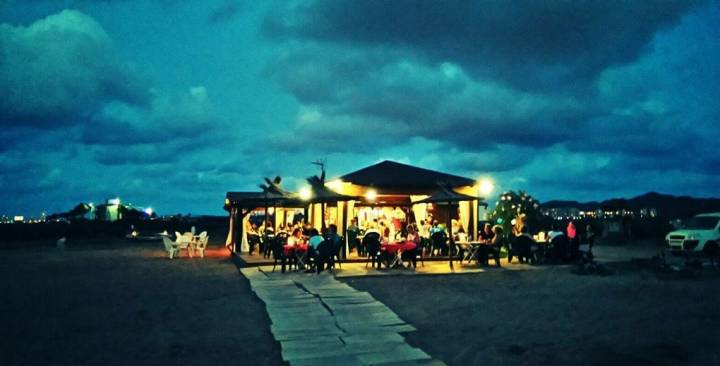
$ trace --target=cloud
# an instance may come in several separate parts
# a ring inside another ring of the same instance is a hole
[[[121,102],[112,102],[107,104],[83,126],[81,141],[88,144],[135,144],[158,143],[182,139],[199,139],[213,131],[220,119],[214,105],[208,96],[206,88],[202,86],[195,86],[183,92],[171,91],[154,91],[152,102],[147,106],[136,106]]]
[[[598,199],[656,191],[705,196],[719,195],[720,161],[712,149],[720,139],[720,106],[715,99],[720,92],[720,27],[720,9],[714,1],[698,7],[696,2],[644,2],[622,3],[522,2],[510,8],[500,3],[438,2],[370,2],[315,2],[269,13],[264,30],[278,45],[275,59],[267,66],[266,74],[301,103],[293,129],[275,133],[272,147],[296,152],[341,153],[356,164],[381,156],[471,177],[490,176],[497,181],[500,189],[525,189],[545,199],[570,198]]]
[[[112,41],[102,27],[92,18],[78,11],[66,10],[37,21],[26,27],[0,24],[0,115],[0,123],[9,126],[32,126],[42,128],[53,128],[74,124],[109,101],[117,100],[133,105],[142,105],[148,102],[149,96],[145,82],[126,64],[117,57]]]
[[[231,21],[238,17],[238,15],[242,12],[244,4],[239,1],[235,0],[226,1],[217,7],[209,14],[208,19],[208,23],[213,24],[218,24]]]
[[[485,149],[489,145],[506,143],[539,146],[564,140],[591,115],[596,112],[592,104],[574,97],[521,91],[493,81],[472,79],[460,65],[451,62],[429,65],[391,50],[373,49],[367,51],[351,50],[345,52],[323,50],[322,46],[312,44],[306,47],[289,46],[268,68],[268,74],[305,104],[305,109],[323,116],[323,121],[313,124],[299,124],[293,136],[302,135],[315,126],[323,126],[316,131],[324,135],[339,132],[338,140],[350,142],[338,130],[353,131],[354,136],[363,135],[382,136],[381,131],[394,135],[409,135],[430,138],[442,137],[470,149]]]
[[[640,56],[656,31],[671,26],[698,1],[642,1],[624,2],[566,1],[541,2],[530,0],[515,2],[511,6],[501,1],[473,1],[455,0],[439,2],[431,0],[372,1],[368,2],[319,0],[309,3],[294,4],[268,15],[265,25],[265,33],[280,39],[312,40],[361,47],[388,46],[392,48],[406,48],[434,63],[452,59],[478,77],[497,79],[523,89],[533,89],[563,86],[568,87],[580,80],[591,80],[609,66],[630,62]]]

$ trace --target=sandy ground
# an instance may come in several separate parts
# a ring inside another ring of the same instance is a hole
[[[446,276],[407,276],[391,278],[369,277],[343,280],[355,288],[368,291],[395,311],[402,318],[417,327],[419,331],[407,335],[408,342],[450,365],[673,365],[681,364],[720,365],[720,274],[708,268],[698,275],[671,273],[658,274],[648,265],[638,263],[610,264],[615,273],[607,277],[574,275],[568,267],[546,267],[541,270],[490,272],[477,274]]]
[[[359,289],[368,291],[419,330],[407,334],[408,342],[450,365],[555,365],[631,365],[720,364],[720,273],[707,269],[696,275],[656,272],[643,263],[612,263],[613,274],[607,277],[574,275],[568,267],[543,267],[538,270],[493,271],[459,275],[362,277],[342,280]],[[0,326],[3,336],[0,346],[0,365],[64,364],[83,365],[172,364],[195,365],[281,365],[280,349],[269,332],[269,321],[262,304],[251,292],[248,283],[229,260],[223,248],[211,251],[206,259],[167,260],[157,244],[116,243],[102,248],[87,245],[68,249],[40,248],[0,251]],[[608,252],[619,258],[632,252],[614,249]]]
[[[223,249],[214,251],[209,258],[170,260],[164,257],[159,244],[125,244],[104,249],[71,248],[64,251],[52,248],[40,248],[0,251],[0,330],[2,337],[0,344],[0,365],[124,365],[143,364],[219,365],[232,364],[259,365],[275,365],[281,362],[278,344],[273,340],[263,305],[250,291],[248,282],[240,276]]]

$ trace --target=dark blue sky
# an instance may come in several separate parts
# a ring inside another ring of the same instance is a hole
[[[558,199],[590,200],[652,192],[720,197],[720,1],[390,1],[140,1],[35,1],[6,0],[0,4],[0,214],[36,214],[66,210],[78,203],[118,196],[139,206],[152,206],[160,213],[220,213],[225,191],[254,189],[264,176],[283,175],[285,186],[292,189],[317,170],[309,162],[318,158],[327,158],[329,175],[340,175],[386,158],[475,178],[491,177],[501,189],[525,189],[541,200]]]

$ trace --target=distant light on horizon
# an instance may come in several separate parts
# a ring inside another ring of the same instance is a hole
[[[150,207],[147,208],[143,211],[148,215],[152,215],[153,211],[154,210]]]

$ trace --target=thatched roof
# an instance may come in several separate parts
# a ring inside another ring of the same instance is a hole
[[[468,178],[417,167],[387,160],[342,176],[340,180],[356,185],[372,187],[385,191],[393,191],[413,193],[427,193],[437,190],[438,184],[442,184],[453,187],[471,186],[475,184],[475,180]]]

